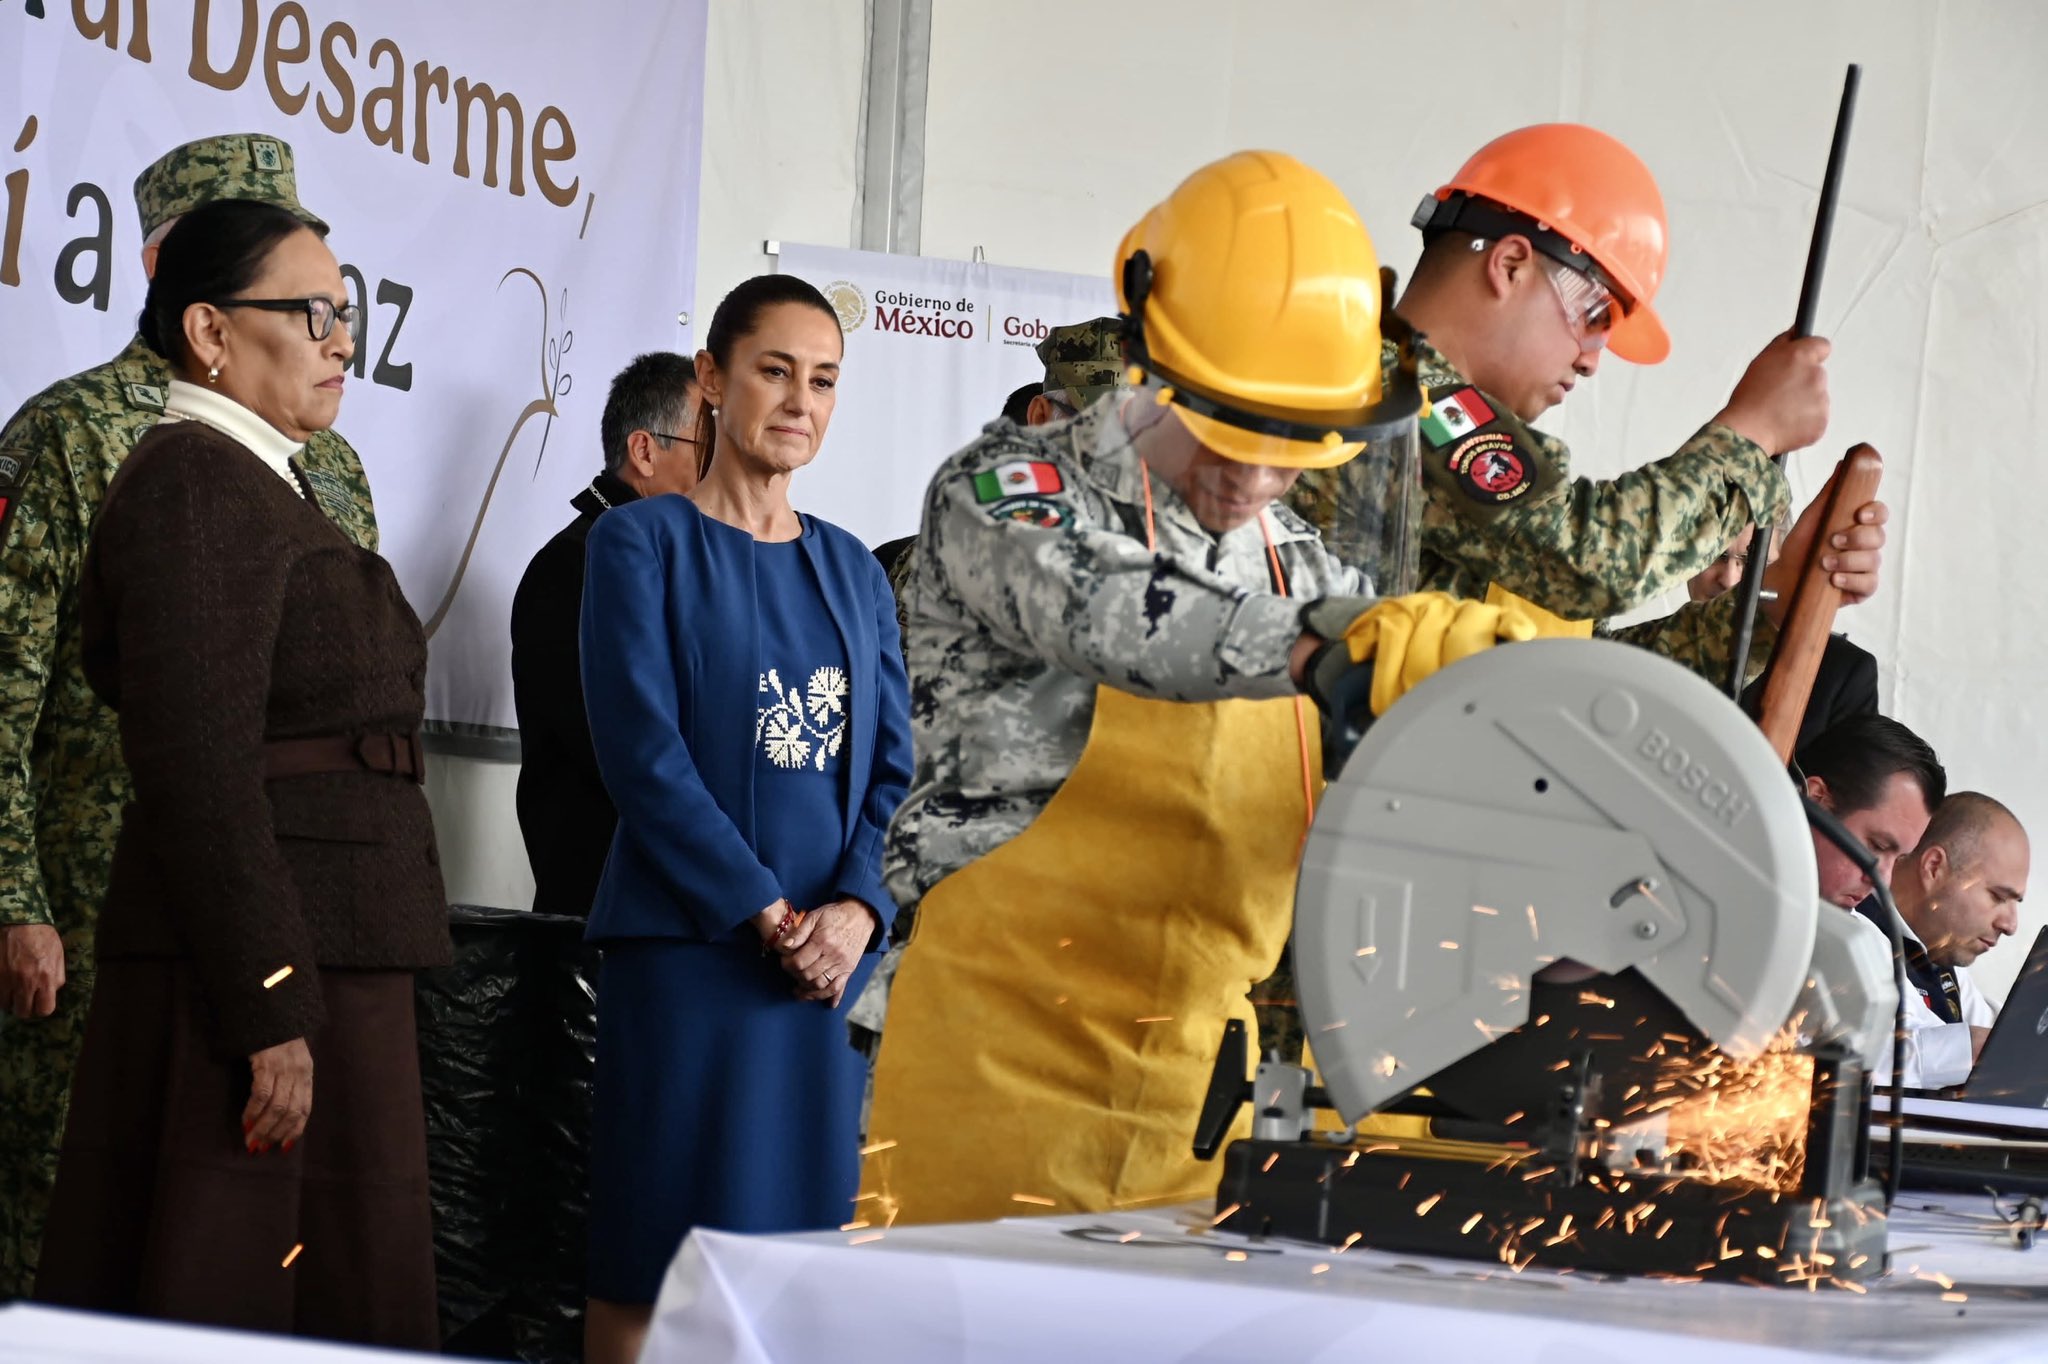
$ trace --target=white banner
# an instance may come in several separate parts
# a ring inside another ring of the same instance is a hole
[[[707,0],[632,5],[625,0],[444,0],[408,5],[349,0],[18,0],[0,4],[0,379],[0,415],[51,381],[108,359],[129,340],[145,288],[131,187],[141,169],[176,144],[225,132],[265,131],[292,145],[302,202],[332,225],[331,243],[359,294],[365,322],[337,429],[361,452],[372,482],[385,552],[431,635],[430,719],[510,728],[509,600],[528,558],[573,515],[566,502],[600,468],[599,421],[610,378],[640,351],[694,348],[682,317],[693,298]]]
[[[1114,313],[1114,298],[1107,278],[785,243],[778,267],[816,285],[839,312],[847,349],[833,420],[815,463],[796,478],[796,504],[876,544],[916,532],[929,475],[998,415],[1011,391],[1044,375],[1034,348],[1050,328]]]

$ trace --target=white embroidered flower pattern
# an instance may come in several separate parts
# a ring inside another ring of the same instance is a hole
[[[844,669],[830,666],[815,669],[803,691],[783,685],[778,670],[770,669],[760,678],[759,693],[768,700],[757,709],[757,741],[775,767],[793,770],[810,761],[822,773],[829,758],[838,756],[843,743],[848,682]]]

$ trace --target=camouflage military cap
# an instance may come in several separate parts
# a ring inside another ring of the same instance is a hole
[[[1075,409],[1083,409],[1118,383],[1125,366],[1121,347],[1122,319],[1112,316],[1053,328],[1035,349],[1046,368],[1043,390],[1048,393],[1067,392]]]
[[[135,200],[145,238],[163,224],[206,203],[226,199],[256,200],[284,207],[324,233],[328,225],[305,208],[297,197],[292,148],[285,141],[259,132],[218,136],[185,143],[152,163],[135,181]]]

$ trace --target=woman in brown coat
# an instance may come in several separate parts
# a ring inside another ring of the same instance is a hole
[[[163,240],[143,319],[143,337],[173,363],[165,420],[142,438],[106,494],[80,588],[86,677],[116,711],[135,794],[126,808],[98,934],[99,977],[76,1081],[38,1285],[38,1297],[69,1306],[431,1349],[437,1338],[424,1128],[412,1001],[413,971],[448,959],[444,895],[420,775],[426,641],[386,561],[350,543],[309,497],[295,457],[305,438],[335,421],[356,313],[334,257],[316,230],[275,206],[226,200],[186,214]]]

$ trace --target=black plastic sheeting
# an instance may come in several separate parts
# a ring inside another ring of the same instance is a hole
[[[543,1364],[577,1364],[581,1361],[590,1108],[595,1045],[597,953],[582,942],[584,923],[568,917],[459,906],[451,908],[454,963],[418,977],[417,1008],[444,1348],[446,1352]]]

